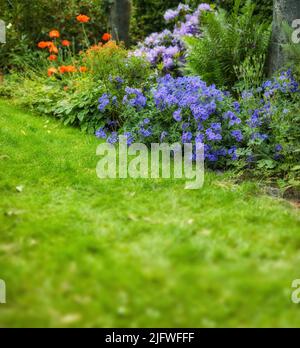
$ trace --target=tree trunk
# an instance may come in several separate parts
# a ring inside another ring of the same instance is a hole
[[[114,2],[111,11],[111,20],[112,32],[114,40],[124,42],[127,47],[130,43],[129,32],[130,25],[131,7],[131,0],[114,0]]]
[[[286,43],[286,38],[282,26],[282,22],[287,22],[291,26],[293,21],[300,18],[300,0],[274,0],[273,11],[273,27],[272,40],[270,49],[269,66],[269,73],[270,75],[284,66],[286,59],[283,51],[282,44]]]

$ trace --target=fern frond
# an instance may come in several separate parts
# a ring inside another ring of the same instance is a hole
[[[265,23],[261,23],[253,16],[255,9],[255,5],[249,0],[241,8],[241,0],[235,0],[233,11],[229,14],[225,11],[221,9],[213,13],[207,13],[202,19],[202,30],[203,34],[201,38],[189,38],[186,40],[188,48],[188,60],[186,69],[186,73],[199,75],[209,83],[214,83],[220,87],[226,86],[233,87],[238,78],[237,71],[249,71],[244,67],[245,62],[250,65],[254,63],[249,57],[265,57],[269,45],[271,29],[270,25]],[[262,69],[258,69],[258,75]],[[241,65],[245,68],[240,69]],[[259,64],[261,65],[261,58]]]

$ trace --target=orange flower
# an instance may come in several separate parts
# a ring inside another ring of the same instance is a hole
[[[62,45],[65,47],[69,47],[71,45],[70,41],[66,40],[62,40]]]
[[[50,55],[48,59],[51,61],[56,61],[57,60],[57,56],[55,55]]]
[[[66,67],[66,69],[67,67],[66,72],[72,73],[77,71],[76,67],[74,66],[70,66],[72,65]]]
[[[50,38],[59,38],[60,36],[60,35],[59,31],[55,30],[52,30],[49,34]]]
[[[61,74],[68,73],[72,73],[77,71],[76,67],[71,65],[67,66],[63,66],[59,67],[59,71]]]
[[[62,74],[66,72],[66,68],[65,70],[66,67],[64,66],[60,66],[59,68],[59,72]]]
[[[58,48],[51,42],[50,41],[48,48],[49,46],[49,52],[51,53],[58,54]]]
[[[48,75],[50,78],[53,74],[57,73],[57,69],[53,67],[50,67],[48,70]]]
[[[108,41],[111,40],[112,36],[111,34],[107,33],[106,33],[102,36],[102,40],[104,41]]]
[[[90,17],[89,17],[85,15],[80,14],[80,15],[76,17],[77,21],[82,23],[86,23],[90,21]]]
[[[48,47],[48,42],[42,41],[38,43],[38,47],[42,49],[44,49]]]
[[[87,67],[83,66],[79,68],[79,71],[83,73],[87,72],[88,68],[87,70]]]

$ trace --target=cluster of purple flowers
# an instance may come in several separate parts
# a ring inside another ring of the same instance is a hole
[[[224,126],[231,128],[241,124],[241,119],[232,111],[223,113],[219,104],[226,98],[225,94],[213,85],[209,86],[198,77],[182,77],[174,78],[169,74],[157,80],[158,84],[156,88],[152,89],[152,97],[156,107],[160,111],[167,114],[171,112],[176,123],[181,123],[182,133],[181,139],[182,143],[205,143],[205,156],[208,161],[215,162],[222,157],[230,156],[230,158],[235,160],[238,158],[237,151],[237,147],[224,147],[222,143],[223,138]],[[230,134],[230,144],[237,144],[243,141],[243,135],[241,129],[235,130],[233,129]],[[165,140],[168,136],[168,129],[161,133],[160,139]],[[240,105],[236,101],[234,104],[236,110],[240,109]]]
[[[147,102],[147,98],[144,95],[140,89],[130,88],[131,87],[126,87],[125,90],[126,93],[123,99],[123,103],[124,105],[128,105],[137,109],[141,109],[145,107]]]
[[[279,91],[283,93],[294,93],[298,91],[299,91],[299,85],[295,79],[294,78],[291,70],[287,70],[287,71],[282,72],[279,77],[275,77],[271,80],[269,80],[263,83],[262,87],[258,90],[258,92],[262,91],[265,98],[268,99],[272,97],[275,93]]]
[[[190,7],[187,5],[183,4],[179,4],[176,10],[171,9],[167,10],[164,16],[164,18],[167,23],[176,20],[181,15],[186,14],[190,11]]]
[[[299,85],[293,77],[291,70],[283,71],[278,77],[273,77],[273,79],[265,81],[260,88],[253,91],[244,91],[242,94],[242,98],[247,104],[247,100],[251,99],[258,99],[262,96],[259,107],[253,110],[252,109],[248,110],[251,116],[245,121],[250,130],[250,139],[252,142],[261,143],[267,141],[270,136],[261,130],[263,129],[267,130],[272,120],[273,115],[277,110],[272,105],[272,98],[278,93],[291,94],[299,92]],[[283,114],[289,111],[287,110],[283,110]],[[282,146],[279,144],[276,149]],[[275,153],[278,154],[278,152],[275,148]]]
[[[101,112],[103,112],[107,109],[106,108],[110,103],[110,95],[106,93],[104,94],[99,98],[98,103],[99,103],[98,108]]]
[[[171,9],[166,12],[164,17],[167,22],[175,21],[174,31],[166,30],[160,33],[154,33],[147,37],[144,42],[138,44],[137,49],[131,55],[145,57],[152,65],[156,66],[162,63],[164,70],[170,71],[180,63],[184,63],[186,50],[183,40],[183,37],[188,36],[200,36],[200,18],[201,12],[207,11],[211,11],[211,8],[209,4],[204,3],[199,5],[195,11],[192,11],[188,5],[180,4],[176,10]]]
[[[176,107],[178,111],[174,116],[179,116],[183,109],[189,109],[196,120],[200,122],[205,120],[216,111],[216,102],[223,100],[224,94],[213,85],[209,86],[198,77],[184,77],[174,78],[168,74],[158,80],[158,86],[153,91],[153,95],[156,106],[161,110],[172,107]]]
[[[103,114],[107,109],[107,108],[110,104],[115,105],[117,104],[117,97],[115,96],[113,96],[107,93],[105,93],[99,98],[98,103],[99,103],[98,107],[98,111],[99,109]]]
[[[270,96],[278,92],[288,95],[299,91],[299,87],[288,70],[275,79],[264,83],[260,89],[245,93],[239,101],[234,101],[228,92],[223,92],[213,85],[209,86],[198,77],[194,76],[179,77],[175,78],[169,74],[157,79],[157,83],[153,88],[143,92],[140,89],[125,87],[123,101],[116,105],[130,111],[130,115],[135,115],[132,123],[125,124],[127,142],[130,146],[135,140],[147,143],[154,141],[167,142],[181,139],[182,143],[204,144],[206,161],[217,162],[228,159],[235,162],[246,148],[248,162],[253,164],[256,159],[255,146],[270,147],[275,159],[282,158],[283,149],[282,145],[275,143],[271,131],[271,122],[275,112],[278,112]],[[118,135],[116,131],[117,127],[110,122],[96,132],[96,136],[112,144],[118,142]],[[114,97],[106,93],[99,100],[99,110],[103,112],[107,111],[109,105],[115,103]],[[265,92],[273,92],[266,96]]]

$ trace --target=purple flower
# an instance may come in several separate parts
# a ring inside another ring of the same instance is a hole
[[[151,128],[146,129],[142,127],[141,127],[139,131],[140,135],[144,137],[150,137],[152,135],[152,131]]]
[[[163,63],[164,69],[169,70],[173,68],[174,67],[174,63],[173,59],[169,57],[165,57],[163,60]]]
[[[259,133],[260,132],[256,132],[252,134],[251,137],[252,140],[259,140],[263,141],[267,139],[268,139],[268,135]]]
[[[117,132],[115,132],[111,133],[111,135],[107,138],[107,142],[111,144],[114,144],[118,142],[118,136]]]
[[[239,142],[241,142],[243,140],[243,136],[241,131],[239,130],[233,130],[235,131],[231,131],[231,135]]]
[[[115,80],[118,84],[123,84],[124,82],[124,80],[120,77],[116,77]]]
[[[168,9],[164,15],[164,18],[166,22],[169,22],[177,18],[179,14],[180,13],[176,10],[173,10],[169,9],[169,11]]]
[[[204,141],[204,137],[205,139],[204,134],[200,133],[198,133],[195,138],[195,142],[198,143],[202,143],[203,145]]]
[[[218,141],[222,140],[222,136],[219,132],[214,130],[210,128],[206,130],[206,136],[209,141]]]
[[[215,131],[220,132],[222,128],[221,125],[221,123],[212,123],[211,125],[211,129]]]
[[[242,94],[242,99],[245,100],[249,99],[253,97],[253,93],[249,91],[243,91]]]
[[[127,144],[128,146],[132,145],[133,141],[134,143],[134,138],[131,132],[125,132],[124,135],[125,136],[127,140]]]
[[[176,122],[180,122],[182,121],[181,110],[180,108],[179,110],[177,110],[173,113],[173,117]]]
[[[128,87],[127,86],[125,90],[126,94],[123,99],[123,104],[128,105],[137,109],[141,109],[145,107],[147,102],[147,98],[145,97],[141,91],[141,90]]]
[[[168,136],[168,132],[164,131],[161,133],[160,140],[160,142],[164,142],[162,141]]]
[[[190,143],[192,140],[193,136],[191,132],[184,132],[182,136],[182,142],[185,143]]]
[[[255,110],[252,115],[250,119],[250,120],[247,121],[247,124],[252,128],[256,128],[261,126],[262,124],[262,122],[259,115],[259,110]]]
[[[97,138],[102,139],[106,139],[107,137],[107,135],[103,127],[99,129],[98,129],[95,134]]]
[[[174,23],[173,31],[165,30],[160,33],[153,33],[146,38],[142,43],[138,44],[138,48],[134,51],[130,53],[130,56],[134,56],[145,57],[152,65],[156,66],[162,63],[165,70],[169,70],[178,68],[180,63],[185,63],[186,57],[186,46],[183,40],[184,36],[200,36],[200,15],[202,11],[207,11],[211,9],[208,4],[201,4],[193,13],[188,5],[183,4],[179,4],[176,9],[170,9],[166,11],[164,18],[167,23],[173,21]],[[175,61],[175,55],[177,59]]]
[[[234,103],[233,101],[233,106],[235,110],[235,111],[239,113],[240,111],[240,106],[239,102],[235,101]]]
[[[228,154],[230,155],[232,160],[235,161],[238,159],[237,150],[237,149],[235,146],[233,147],[228,150]]]
[[[206,3],[203,3],[199,5],[198,10],[203,11],[211,11],[211,7],[210,5]]]
[[[224,119],[228,119],[229,121],[229,125],[232,126],[236,124],[240,124],[241,123],[241,119],[236,116],[232,111],[229,111],[224,114]]]
[[[103,112],[107,109],[106,108],[110,103],[110,95],[106,93],[104,94],[99,98],[98,102],[99,104],[98,109],[102,112]]]
[[[206,153],[205,157],[207,158],[209,162],[216,162],[218,161],[218,157],[217,153],[213,152],[209,153]]]
[[[169,22],[176,19],[178,16],[187,12],[190,11],[190,7],[188,5],[180,4],[179,4],[176,10],[172,10],[172,9],[167,10],[164,16],[164,18],[166,22]]]

